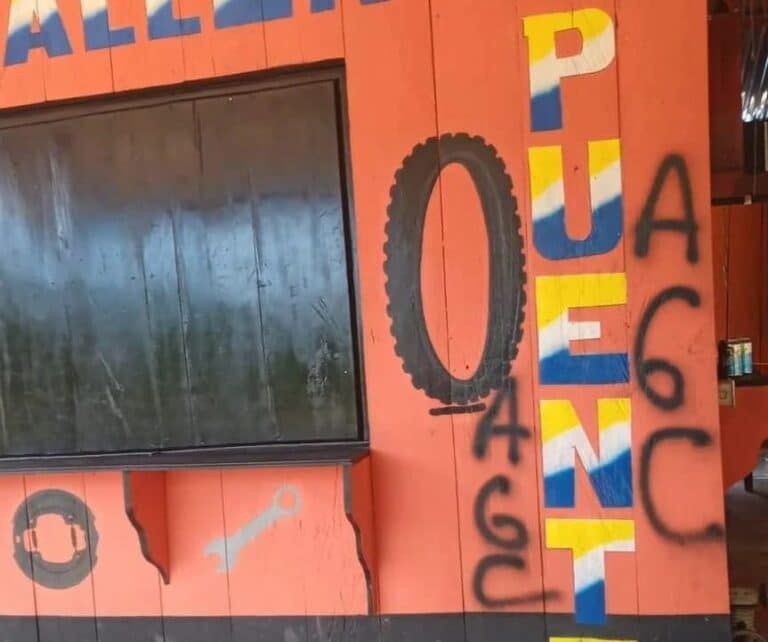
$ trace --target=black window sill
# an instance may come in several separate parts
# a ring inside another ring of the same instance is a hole
[[[760,373],[754,373],[747,375],[743,375],[735,377],[729,377],[729,379],[733,380],[736,387],[757,387],[768,386],[768,375]]]
[[[348,442],[292,443],[194,449],[89,454],[20,456],[0,458],[0,473],[24,473],[95,470],[158,470],[231,467],[267,467],[354,463],[368,454],[369,444],[363,441]]]

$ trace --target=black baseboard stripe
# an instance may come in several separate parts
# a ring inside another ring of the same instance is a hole
[[[239,617],[127,617],[105,618],[47,617],[0,617],[0,642],[548,642],[551,637],[583,638],[645,642],[730,642],[728,615],[646,616],[610,616],[605,626],[585,626],[576,624],[570,615],[469,613],[464,614],[428,614],[375,616]]]

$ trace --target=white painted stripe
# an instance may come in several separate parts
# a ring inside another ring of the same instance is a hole
[[[558,87],[561,77],[583,75],[600,71],[610,64],[615,56],[615,36],[613,27],[610,23],[599,35],[585,42],[581,54],[564,58],[558,58],[554,50],[545,57],[530,65],[529,71],[531,92],[532,96],[537,97]]]
[[[594,321],[569,321],[566,327],[566,336],[569,341],[590,340],[596,340],[601,338],[601,323]]]
[[[609,23],[599,35],[585,42],[581,54],[570,57],[558,59],[558,63],[560,67],[561,76],[573,76],[590,74],[603,70],[612,62],[615,56],[615,35],[612,23]]]
[[[579,452],[579,456],[588,471],[593,469],[599,465],[599,460],[584,432],[582,427],[578,426],[559,435],[543,444],[542,450],[543,468],[545,476],[556,474],[575,467],[576,450]]]
[[[33,14],[37,12],[35,0],[13,0],[10,4],[9,29],[9,37],[19,30],[28,28],[30,24]]]
[[[148,17],[152,17],[161,10],[164,6],[168,4],[170,0],[145,0],[146,8],[147,13]]]
[[[596,453],[583,427],[579,426],[564,432],[543,443],[542,450],[543,469],[546,477],[573,468],[575,464],[575,449],[578,453],[578,457],[587,471],[591,473],[614,462],[622,456],[631,451],[631,430],[628,424],[617,424],[600,434],[600,451]]]
[[[631,449],[631,426],[630,422],[618,422],[600,432],[600,451],[601,465],[605,465],[614,461]]]
[[[634,540],[617,540],[595,548],[589,551],[584,555],[578,558],[574,559],[574,571],[575,591],[580,592],[596,582],[601,580],[605,581],[605,552],[612,552],[618,553],[635,551],[635,544]]]
[[[106,4],[106,0],[81,0],[82,11],[84,20],[91,18],[101,12],[106,11],[107,6]]]
[[[558,210],[564,207],[564,184],[562,179],[554,182],[533,201],[532,213],[534,222],[538,221],[556,214]]]
[[[619,160],[606,168],[591,180],[591,198],[593,210],[621,195],[622,191],[621,161]]]
[[[559,81],[558,73],[560,68],[559,62],[556,56],[554,49],[550,54],[531,65],[529,69],[531,93],[533,97],[537,97],[558,87]]]
[[[604,548],[601,546],[590,551],[583,556],[574,560],[574,588],[577,593],[587,588],[600,580],[605,580],[605,569]]]
[[[543,359],[569,347],[567,325],[569,324],[568,315],[567,310],[552,322],[539,329],[539,358]]]

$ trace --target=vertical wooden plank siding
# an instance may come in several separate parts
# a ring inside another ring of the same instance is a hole
[[[761,203],[747,207],[733,208],[728,224],[729,234],[727,269],[729,286],[727,290],[727,336],[732,338],[749,337],[754,341],[754,354],[761,355],[760,338],[762,334],[763,322],[759,301],[764,279],[763,272],[758,268],[764,264],[764,242],[762,234],[764,211]],[[725,338],[725,333],[717,338]]]
[[[266,46],[264,32],[264,13],[258,2],[247,2],[243,0],[217,0],[214,4],[214,25],[217,29],[210,34],[214,74],[220,76],[257,71],[266,67]]]
[[[625,616],[630,623],[637,612],[636,566],[633,509],[639,503],[633,483],[634,417],[629,395],[626,270],[623,243],[625,236],[623,194],[624,166],[618,79],[621,62],[616,55],[616,10],[613,2],[558,2],[544,12],[537,2],[521,2],[520,6],[526,45],[518,62],[529,86],[530,107],[525,110],[529,236],[532,241],[529,263],[530,290],[536,317],[535,340],[538,368],[535,384],[537,448],[541,458],[540,475],[544,584],[558,592],[547,600],[547,630],[553,630],[558,614],[572,613],[576,625],[598,628],[606,623],[609,614]]]
[[[715,307],[715,332],[718,340],[723,339],[728,335],[728,318],[729,314],[728,305],[729,278],[730,234],[731,208],[728,206],[712,207],[712,236],[713,258],[713,272]]]
[[[439,184],[443,208],[443,253],[446,258],[447,317],[449,330],[448,368],[457,379],[468,379],[482,367],[486,345],[498,331],[489,323],[508,298],[513,318],[504,320],[501,330],[513,342],[517,357],[505,383],[483,400],[488,408],[477,413],[453,415],[465,610],[481,611],[491,607],[505,611],[542,611],[544,590],[541,565],[541,535],[538,516],[537,453],[533,439],[515,435],[483,435],[483,426],[490,422],[506,428],[514,426],[533,432],[535,417],[531,399],[533,368],[530,337],[533,326],[529,303],[516,299],[499,267],[509,261],[516,273],[524,274],[524,223],[527,197],[522,158],[514,152],[522,146],[523,119],[515,115],[525,98],[520,75],[514,66],[487,83],[487,74],[501,62],[518,58],[521,41],[511,36],[514,25],[520,23],[515,5],[504,2],[489,2],[482,12],[473,11],[471,3],[460,0],[436,0],[432,2],[439,152],[443,170]],[[487,532],[497,510],[521,523],[516,538],[510,532],[502,543]],[[501,213],[493,205],[498,193],[507,194],[511,187],[513,199]],[[468,638],[481,637],[481,633],[468,628]],[[509,456],[516,442],[520,454]],[[509,565],[514,560],[522,562],[520,569]],[[493,178],[481,183],[484,172]],[[486,452],[476,450],[479,443]]]
[[[34,578],[35,604],[39,642],[53,642],[72,635],[71,629],[56,616],[65,615],[77,617],[76,632],[82,642],[99,642],[96,617],[93,573],[94,554],[98,549],[94,544],[99,527],[86,499],[84,474],[76,473],[56,476],[25,476],[26,507],[30,526],[34,528],[37,555],[31,555],[31,573]],[[63,563],[72,560],[79,561],[63,574],[47,567],[48,562]],[[32,524],[38,506],[48,508],[49,514],[42,515]],[[66,515],[76,515],[76,523],[69,522]],[[60,513],[50,514],[52,506]]]
[[[342,12],[336,6],[336,1],[321,0],[307,1],[302,0],[293,5],[293,16],[291,20],[277,20],[265,22],[265,33],[267,66],[271,68],[327,60],[344,58],[344,47],[342,27]]]
[[[216,73],[214,63],[214,44],[213,35],[215,31],[215,14],[213,4],[204,0],[179,0],[179,15],[185,17],[196,16],[200,22],[200,30],[196,33],[188,33],[181,37],[184,63],[184,81],[191,81],[214,77]]]
[[[638,482],[645,493],[646,510],[637,516],[638,560],[639,611],[648,613],[672,608],[679,612],[717,612],[727,604],[726,559],[725,554],[716,385],[709,170],[707,109],[690,111],[683,102],[707,104],[706,19],[693,0],[672,5],[654,0],[641,7],[619,2],[618,20],[624,26],[619,35],[618,53],[620,68],[621,123],[627,164],[633,169],[626,186],[627,228],[635,234],[626,238],[631,330],[634,334],[634,359],[637,364],[639,343],[645,359],[660,359],[679,370],[681,377],[676,390],[668,376],[658,371],[648,382],[661,398],[652,398],[642,383],[634,389],[632,398],[637,428],[635,437],[647,455],[638,468]],[[653,222],[668,219],[689,223],[677,233],[653,229]],[[661,304],[646,333],[641,332],[642,320],[653,300]],[[685,66],[665,67],[669,59],[686,61]],[[647,247],[638,240],[651,224]],[[696,511],[680,510],[695,505]],[[653,70],[664,68],[662,76]]]
[[[167,473],[166,488],[168,508],[168,531],[172,570],[171,583],[161,585],[161,601],[163,609],[165,640],[217,640],[232,642],[231,610],[228,574],[220,569],[221,558],[206,555],[205,552],[210,543],[226,536],[227,528],[224,517],[222,471],[210,470],[206,471],[175,471]],[[193,623],[173,617],[194,612],[205,612],[208,616],[205,621]],[[199,577],[205,577],[203,584],[195,580]]]
[[[0,328],[0,440],[6,452],[24,454],[30,443],[46,453],[73,444],[96,451],[101,436],[119,428],[99,386],[85,376],[115,352],[116,390],[138,387],[120,368],[120,346],[132,343],[153,387],[129,418],[143,430],[124,430],[125,449],[140,448],[154,429],[152,448],[216,444],[223,415],[244,442],[254,434],[286,444],[327,427],[317,407],[299,407],[307,349],[334,316],[350,320],[338,289],[356,277],[369,455],[352,475],[349,461],[165,472],[169,576],[165,582],[125,510],[121,471],[0,476],[0,521],[6,529],[0,564],[0,639],[16,642],[247,642],[264,639],[285,642],[650,642],[660,640],[728,641],[729,621],[714,342],[726,333],[753,337],[759,354],[765,322],[753,290],[732,288],[765,261],[763,209],[709,211],[707,12],[698,0],[4,0],[0,16],[0,110],[139,89],[167,87],[170,107],[123,111],[83,141],[50,123],[53,136],[7,128],[0,142],[0,250],[15,258],[32,246],[15,225],[16,218],[36,219],[49,246],[63,249],[38,267],[43,282],[94,258],[72,241],[111,202],[112,226],[135,224],[144,209],[165,213],[128,259],[103,245],[94,269],[113,270],[120,261],[146,280],[132,283],[133,304],[114,308],[107,288],[82,299],[90,313],[69,324],[74,285],[60,301],[41,286],[3,297],[3,305],[66,326],[73,375],[60,380],[39,366],[47,357],[26,327]],[[344,67],[344,82],[306,83],[305,112],[294,112],[276,93],[174,102],[183,84],[332,63]],[[338,219],[349,189],[352,239],[336,238],[334,267],[323,266],[298,228]],[[122,191],[98,201],[98,186],[68,184],[60,175],[63,157],[120,169]],[[241,339],[226,342],[194,325],[205,317],[213,328],[227,304],[220,284],[227,280],[240,293]],[[297,311],[294,290],[331,291],[330,310]],[[34,386],[47,386],[69,404],[58,414],[35,408]],[[738,424],[765,413],[754,399],[723,417]],[[317,169],[308,160],[332,159],[345,144],[350,167]],[[5,358],[10,335],[30,344],[19,364]],[[141,120],[154,136],[142,143],[129,132]],[[173,180],[149,170],[164,161],[179,172]],[[275,374],[284,362],[298,363],[288,384]],[[297,434],[280,432],[284,417],[300,418]],[[161,330],[168,334],[162,351],[147,346]],[[302,193],[294,177],[305,179],[321,197]],[[741,459],[725,473],[732,482],[747,464]],[[748,451],[755,444],[734,438],[727,448]],[[232,240],[241,227],[253,233],[247,244]],[[346,245],[354,251],[354,271],[344,264]],[[7,430],[6,422],[23,425],[22,436]],[[119,201],[135,191],[142,203]],[[162,253],[179,242],[186,252]]]
[[[380,516],[376,521],[379,563],[378,574],[381,610],[385,613],[456,612],[463,607],[453,443],[450,418],[431,418],[429,410],[443,405],[443,400],[431,398],[415,386],[395,351],[391,328],[394,320],[387,317],[386,283],[390,289],[403,288],[404,296],[417,297],[415,278],[421,281],[422,306],[427,310],[445,309],[443,255],[424,256],[420,274],[398,275],[399,262],[393,262],[391,274],[385,275],[383,248],[386,242],[393,253],[413,243],[417,252],[423,235],[418,219],[408,225],[408,217],[416,214],[430,222],[424,245],[438,248],[442,210],[438,192],[422,194],[420,185],[390,189],[397,178],[404,179],[403,164],[415,158],[427,174],[437,172],[438,152],[423,143],[436,135],[434,82],[432,60],[430,6],[426,0],[365,5],[356,0],[343,0],[351,148],[360,269],[365,365],[372,450],[380,453],[373,461],[373,492]],[[424,338],[415,328],[411,344],[399,346],[401,351],[429,340],[444,357],[447,338],[444,319],[436,318]],[[402,201],[408,197],[430,201],[425,215]],[[432,371],[427,368],[415,373],[421,387],[431,385]],[[405,222],[393,227],[393,215]],[[405,567],[411,579],[401,578]]]
[[[135,634],[150,639],[163,636],[162,609],[160,586],[161,579],[155,568],[146,561],[142,554],[139,535],[129,520],[125,518],[122,474],[118,472],[102,473],[84,473],[84,489],[87,505],[96,517],[95,525],[99,538],[92,570],[95,615],[97,619],[97,630],[99,642],[108,640],[123,634],[124,624],[114,622],[113,617],[129,613],[135,617],[142,616],[141,626],[135,629]]]
[[[9,621],[3,628],[4,634],[10,639],[22,642],[39,642],[38,627],[34,616],[37,612],[35,598],[35,586],[16,561],[18,557],[24,560],[27,569],[31,568],[31,549],[26,526],[26,493],[23,475],[6,476],[0,488],[0,509],[15,525],[18,520],[19,526],[14,528],[13,543],[13,553],[0,556],[0,566],[5,580],[2,585],[0,600],[2,604],[2,614]]]
[[[104,22],[107,16],[105,5],[98,0],[82,3],[71,0],[62,0],[57,4],[72,54],[45,58],[44,68],[46,100],[51,101],[108,93],[113,90],[113,84],[109,32],[104,29]],[[89,28],[81,28],[82,24],[87,24]]]
[[[31,42],[30,35],[39,10],[36,0],[26,0],[14,4],[8,3],[7,10],[0,12],[0,33],[7,34],[1,46],[3,66],[0,87],[0,105],[8,107],[45,102],[45,63],[47,50],[42,50],[38,42]],[[58,52],[65,53],[69,51],[69,42],[63,31],[60,16],[55,5],[44,5],[45,13],[50,13],[52,18],[50,28],[55,31],[51,35],[51,48]]]
[[[111,44],[113,81],[115,91],[120,91],[178,83],[185,79],[182,41],[181,37],[184,33],[195,32],[197,22],[195,18],[180,20],[173,13],[173,0],[110,0],[110,19],[117,25],[133,25],[133,44]],[[127,35],[119,39],[121,43],[129,39]]]

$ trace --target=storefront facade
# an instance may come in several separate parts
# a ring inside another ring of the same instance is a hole
[[[6,13],[0,107],[8,108],[8,128],[44,104],[155,88],[162,100],[174,100],[173,86],[245,74],[269,80],[283,73],[331,75],[337,89],[351,214],[348,236],[357,291],[364,447],[349,456],[269,460],[273,465],[157,468],[124,474],[122,468],[10,473],[0,479],[0,519],[8,527],[0,594],[0,638],[19,642],[51,640],[243,641],[248,640],[636,641],[679,640],[718,642],[729,639],[729,609],[718,410],[710,213],[706,10],[701,2],[514,0],[186,0],[140,3],[133,0],[14,0]],[[58,490],[83,502],[84,524],[76,513],[55,503]],[[60,516],[73,525],[72,546],[51,529]],[[41,512],[34,544],[27,531],[34,509]]]

